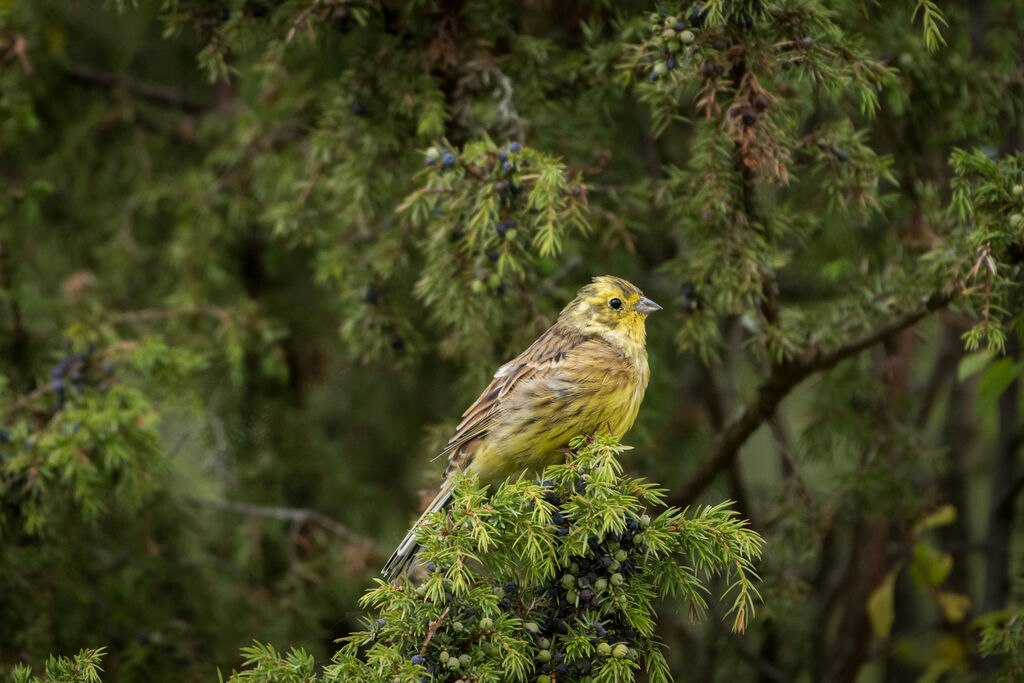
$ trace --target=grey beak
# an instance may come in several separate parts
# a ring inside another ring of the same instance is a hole
[[[662,309],[662,307],[648,298],[642,296],[634,306],[634,310],[641,313],[648,314]]]

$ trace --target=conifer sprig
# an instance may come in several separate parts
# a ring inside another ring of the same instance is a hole
[[[507,481],[491,494],[472,478],[459,478],[452,507],[432,515],[420,529],[421,557],[427,568],[426,578],[417,584],[407,578],[398,586],[381,581],[363,597],[363,605],[374,611],[363,630],[348,637],[330,671],[339,680],[434,680],[524,681],[551,675],[559,680],[630,681],[643,669],[654,680],[670,680],[655,630],[654,601],[663,596],[679,596],[697,619],[705,614],[713,579],[724,578],[726,600],[734,631],[746,628],[758,599],[754,564],[760,556],[761,540],[726,504],[683,510],[662,507],[664,491],[651,483],[625,475],[617,457],[628,448],[609,437],[575,438],[565,463],[549,467],[538,480]]]

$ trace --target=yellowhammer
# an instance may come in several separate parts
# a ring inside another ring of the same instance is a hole
[[[382,569],[388,581],[398,576],[409,566],[418,548],[414,533],[427,515],[450,504],[453,485],[450,476],[460,469],[490,484],[523,472],[534,473],[563,459],[562,450],[575,435],[609,433],[620,437],[633,425],[650,376],[644,339],[646,315],[661,308],[632,284],[618,277],[602,276],[585,285],[559,315],[558,320],[518,357],[500,367],[480,397],[466,410],[458,427],[441,454],[449,454],[443,487]]]

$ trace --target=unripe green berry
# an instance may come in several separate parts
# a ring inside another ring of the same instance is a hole
[[[484,283],[480,280],[473,280],[470,285],[471,291],[475,294],[480,294],[484,292],[485,287]]]
[[[575,584],[575,578],[572,574],[567,574],[562,577],[561,582],[562,587],[567,590],[572,588]]]
[[[624,582],[624,576],[620,573],[615,573],[610,577],[610,581],[612,585],[617,586],[621,586]]]
[[[683,30],[679,35],[681,41],[685,44],[689,44],[694,42],[695,38],[694,34],[688,30]]]
[[[449,657],[446,663],[448,668],[456,670],[460,668],[461,664],[459,659],[453,656]]]
[[[574,589],[570,589],[566,595],[566,599],[571,603],[578,603],[579,597],[580,596],[579,591]]]
[[[539,626],[534,622],[526,622],[524,625],[525,630],[531,633],[535,634],[539,632]]]
[[[651,522],[651,517],[645,513],[639,519],[639,523],[642,528],[645,528],[649,526]]]
[[[662,37],[667,39],[675,37],[676,33],[673,28],[667,28],[661,33]]]
[[[458,659],[462,667],[469,667],[472,663],[472,657],[468,654],[462,654]]]
[[[510,241],[515,240],[518,231],[514,228],[509,228],[505,234],[505,238]]]
[[[542,663],[550,661],[551,657],[551,652],[547,649],[543,649],[538,652],[538,660],[542,662]]]
[[[628,553],[624,550],[620,549],[614,554],[614,559],[620,563],[625,561],[628,557]]]
[[[426,157],[439,158],[441,154],[437,147],[433,146],[426,150]]]
[[[452,629],[457,632],[459,632],[463,630],[463,625],[460,621],[455,621],[452,625]]]
[[[624,658],[628,653],[628,647],[623,643],[619,643],[613,648],[612,653],[613,657],[620,659]]]
[[[493,621],[490,617],[485,617],[480,620],[479,625],[481,630],[491,630],[493,627]]]
[[[536,683],[551,683],[551,677],[545,674],[542,674],[536,678]]]
[[[602,577],[597,580],[594,585],[595,589],[599,592],[603,592],[607,587],[608,583],[606,579]]]
[[[616,572],[620,567],[620,562],[616,561],[613,560],[610,564],[608,568],[610,572]]]
[[[1015,184],[1012,188],[1012,194],[1015,196],[1021,196],[1024,192],[1024,185],[1019,184]]]
[[[621,609],[624,609],[628,604],[628,598],[624,595],[620,595],[615,598],[616,605]]]
[[[668,70],[667,66],[665,62],[658,62],[654,67],[653,71],[660,76],[666,74]]]
[[[606,642],[600,642],[597,647],[597,651],[600,656],[606,657],[610,654],[612,649],[610,645]]]
[[[1009,222],[1012,227],[1016,227],[1020,226],[1024,218],[1021,213],[1015,213],[1010,215]]]
[[[538,647],[542,649],[546,649],[550,647],[550,643],[549,639],[545,638],[541,638],[538,642]]]

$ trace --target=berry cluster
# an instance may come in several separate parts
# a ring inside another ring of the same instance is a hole
[[[756,595],[751,579],[761,540],[724,505],[697,509],[684,519],[682,511],[661,505],[662,489],[649,482],[624,476],[616,457],[625,448],[610,436],[575,437],[566,463],[548,466],[537,481],[518,478],[491,488],[472,477],[456,475],[452,506],[428,517],[416,534],[427,573],[418,585],[408,580],[397,586],[381,582],[363,597],[362,605],[380,610],[363,631],[351,635],[336,658],[340,671],[354,679],[431,681],[490,683],[511,680],[551,682],[634,681],[645,670],[653,680],[668,680],[668,667],[655,636],[655,597],[674,595],[688,602],[694,616],[706,610],[707,579],[720,574],[733,589],[732,610],[736,630],[747,625]],[[685,558],[702,557],[703,567],[684,562]]]
[[[656,82],[685,64],[690,71],[682,77],[687,78],[696,73],[704,81],[724,73],[730,60],[717,57],[722,53],[726,52],[739,35],[752,29],[755,22],[755,17],[765,12],[761,1],[748,4],[741,3],[725,8],[725,25],[708,26],[709,8],[702,3],[678,7],[674,14],[665,7],[650,15],[649,24],[650,36],[645,42],[643,48],[643,59],[647,77],[652,82]]]
[[[438,167],[440,173],[462,171],[469,179],[475,179],[479,185],[490,186],[498,201],[490,212],[487,225],[497,239],[485,237],[480,241],[485,247],[480,253],[475,269],[475,277],[469,285],[474,294],[480,294],[489,290],[498,295],[505,294],[506,286],[500,274],[501,268],[494,269],[487,263],[497,263],[503,254],[514,253],[517,249],[528,250],[530,246],[529,238],[519,228],[519,220],[513,216],[523,212],[529,215],[536,214],[536,209],[524,209],[520,200],[524,198],[524,187],[518,176],[521,169],[531,166],[521,142],[512,141],[505,147],[489,151],[484,158],[466,158],[466,154],[460,157],[450,149],[433,146],[426,150],[423,163],[429,167]],[[459,241],[465,237],[465,230],[459,225],[452,233],[452,240]],[[445,212],[434,212],[443,216]]]
[[[446,616],[426,645],[408,654],[408,662],[423,669],[422,681],[448,681],[465,682],[477,680],[480,667],[493,667],[502,653],[492,638],[500,628],[511,624],[520,637],[530,642],[535,656],[531,666],[537,683],[556,681],[590,681],[593,674],[611,660],[638,661],[638,633],[629,619],[631,578],[643,571],[647,552],[643,534],[652,521],[646,513],[625,518],[623,530],[588,540],[586,553],[572,556],[547,580],[521,584],[518,577],[493,583],[490,590],[497,607],[497,614],[485,607],[474,607],[471,600],[455,600],[449,568],[426,564],[428,575],[439,578],[446,587],[442,600],[449,608]],[[588,495],[586,477],[581,477],[562,487],[551,481],[537,482],[546,489],[545,500],[556,508],[549,520],[554,532],[556,551],[576,528],[568,502]],[[429,600],[426,581],[415,589],[418,597]],[[584,639],[589,645],[582,655],[577,640]]]
[[[698,49],[694,46],[695,35],[688,27],[697,28],[703,24],[706,14],[702,5],[696,4],[687,18],[679,18],[675,15],[669,14],[668,10],[663,8],[651,17],[650,29],[653,36],[646,46],[645,62],[652,65],[648,75],[651,81],[657,81],[669,72],[676,69],[684,54],[691,54]]]
[[[43,424],[51,417],[65,408],[69,393],[80,393],[91,386],[105,392],[109,387],[113,364],[109,359],[101,360],[94,347],[90,346],[87,350],[80,352],[72,352],[59,359],[50,369],[48,382],[42,385],[30,395],[32,401],[24,406],[34,413],[36,424]],[[0,446],[13,443],[15,439],[9,429],[0,429]],[[22,440],[25,449],[30,449],[35,445],[32,434],[26,434]]]

